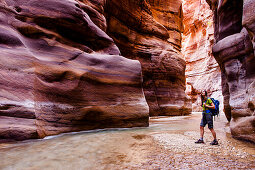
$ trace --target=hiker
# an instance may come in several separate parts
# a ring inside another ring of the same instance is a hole
[[[205,91],[203,91],[201,95],[201,100],[202,104],[201,107],[203,107],[202,117],[200,125],[200,139],[194,143],[204,143],[203,137],[204,135],[204,128],[208,123],[208,127],[212,134],[214,139],[210,144],[213,145],[218,145],[218,142],[216,138],[216,133],[213,128],[213,116],[210,110],[211,109],[215,109],[215,106],[212,100],[207,96],[207,92]]]

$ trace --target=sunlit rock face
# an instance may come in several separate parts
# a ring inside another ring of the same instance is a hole
[[[221,68],[222,74],[222,86],[224,98],[225,113],[230,122],[232,135],[237,138],[243,139],[255,142],[255,117],[254,108],[255,100],[254,96],[255,86],[255,66],[254,68],[255,59],[254,52],[255,48],[254,43],[255,37],[255,1],[251,0],[234,0],[236,1],[228,0],[223,1],[209,0],[208,1],[214,13],[215,31],[215,44],[213,47],[213,53]]]
[[[150,116],[165,115],[184,115],[189,114],[191,110],[191,106],[185,95],[185,62],[181,53],[181,34],[183,30],[182,19],[182,0],[126,0],[108,0],[106,3],[106,15],[108,25],[107,32],[114,40],[119,48],[122,55],[128,58],[139,60],[142,64],[143,76],[143,88],[150,110]]]
[[[205,0],[185,0],[183,4],[183,13],[184,19],[183,21],[184,27],[182,47],[182,51],[185,58],[186,64],[186,84],[187,86],[186,91],[187,95],[191,98],[192,102],[192,111],[201,111],[201,99],[200,94],[202,90],[206,90],[210,96],[220,101],[220,110],[223,111],[223,100],[221,88],[221,77],[220,68],[218,64],[214,58],[212,54],[212,48],[214,40],[213,14]]]
[[[21,140],[35,138],[40,138],[65,132],[76,131],[99,128],[144,126],[148,126],[149,109],[145,99],[142,87],[141,65],[138,60],[133,60],[120,56],[120,51],[112,39],[105,32],[107,28],[106,19],[104,15],[104,1],[44,0],[1,0],[0,5],[0,90],[0,139],[10,139]],[[184,67],[185,63],[179,67]],[[165,32],[161,33],[165,36]]]

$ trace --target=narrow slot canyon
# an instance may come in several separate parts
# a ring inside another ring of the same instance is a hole
[[[213,98],[217,98],[220,102],[220,110],[225,113],[226,118],[230,121],[230,125],[231,133],[234,138],[246,140],[254,142],[254,136],[255,134],[253,100],[254,69],[253,65],[254,57],[254,27],[250,25],[254,20],[251,10],[254,5],[254,1],[245,1],[241,0],[235,1],[204,1],[184,1],[184,22],[187,26],[184,31],[183,42],[183,52],[186,62],[186,85],[187,83],[186,94],[192,99],[192,111],[199,110],[200,98],[196,95],[203,90],[208,91]]]
[[[185,29],[184,28],[182,43],[182,52],[186,62],[186,69],[185,73],[186,79],[186,94],[191,98],[192,102],[192,112],[201,112],[201,99],[200,95],[203,90],[206,90],[210,96],[220,101],[220,111],[223,115],[223,100],[221,82],[221,73],[220,68],[212,53],[212,49],[214,42],[214,28],[213,13],[206,1],[204,0],[199,1],[195,0],[188,0],[183,3],[184,18],[183,21]]]
[[[47,0],[0,0],[0,169],[148,169],[251,169],[255,168],[255,53],[255,0],[249,0]],[[201,97],[202,91],[206,91],[210,97],[219,101],[219,116],[215,116],[213,122],[219,145],[213,146],[209,144],[213,137],[209,129],[205,127],[205,144],[194,144],[201,135],[199,127],[203,112]]]

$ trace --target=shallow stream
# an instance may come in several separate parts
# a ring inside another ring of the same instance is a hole
[[[0,169],[81,169],[160,169],[202,169],[206,168],[225,169],[235,168],[242,169],[255,169],[255,145],[250,143],[239,141],[232,138],[230,132],[228,123],[223,115],[217,118],[214,122],[215,128],[219,142],[219,146],[209,146],[212,139],[211,135],[208,129],[205,130],[205,140],[206,144],[193,144],[199,137],[199,125],[201,117],[201,113],[194,113],[190,116],[172,117],[155,117],[150,119],[150,127],[144,128],[116,129],[96,130],[64,134],[40,140],[35,140],[5,144],[0,144]]]

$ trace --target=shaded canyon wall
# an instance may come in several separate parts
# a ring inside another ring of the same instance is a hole
[[[251,0],[234,0],[236,1],[228,0],[221,1],[213,0],[207,0],[214,14],[215,34],[215,43],[213,47],[213,53],[221,68],[222,84],[222,89],[224,97],[224,107],[226,116],[230,122],[231,132],[234,137],[255,142],[255,99],[254,95],[255,89],[255,66],[254,68],[255,58],[254,54],[255,46],[255,11],[254,13],[255,5],[255,1]]]
[[[221,77],[220,68],[218,64],[214,58],[212,54],[212,48],[214,40],[213,13],[205,0],[185,0],[183,4],[183,14],[184,18],[183,20],[184,28],[182,46],[182,52],[185,58],[186,64],[186,83],[187,87],[186,90],[186,94],[191,98],[192,102],[192,111],[201,111],[201,99],[200,94],[202,90],[206,90],[210,96],[220,101],[220,111],[223,112],[223,100],[221,84]]]
[[[0,138],[21,140],[33,138],[42,138],[49,135],[54,135],[65,132],[85,130],[99,128],[148,126],[149,110],[142,88],[141,66],[139,62],[122,57],[118,48],[112,39],[105,32],[107,24],[103,13],[104,1],[86,1],[82,2],[65,0],[60,1],[50,0],[39,1],[35,0],[28,1],[22,0],[7,0],[1,1],[0,12],[0,89]]]
[[[181,34],[183,31],[182,0],[123,0],[107,0],[106,10],[108,23],[107,33],[113,38],[120,50],[122,55],[128,58],[139,60],[141,62],[143,71],[143,88],[150,110],[150,116],[165,115],[185,115],[191,113],[191,104],[184,93],[185,89],[185,62],[181,53]]]
[[[121,127],[148,126],[149,110],[151,115],[181,115],[188,114],[190,110],[185,93],[185,63],[180,52],[182,25],[181,21],[182,17],[181,1],[168,0],[168,7],[162,1],[126,0],[121,2],[112,0],[107,1],[101,0],[82,0],[78,1],[70,0],[46,0],[42,1],[36,0],[0,0],[0,7],[0,90],[0,139],[12,139],[21,140],[35,138],[42,138],[49,135],[54,135],[65,132],[102,128]]]

